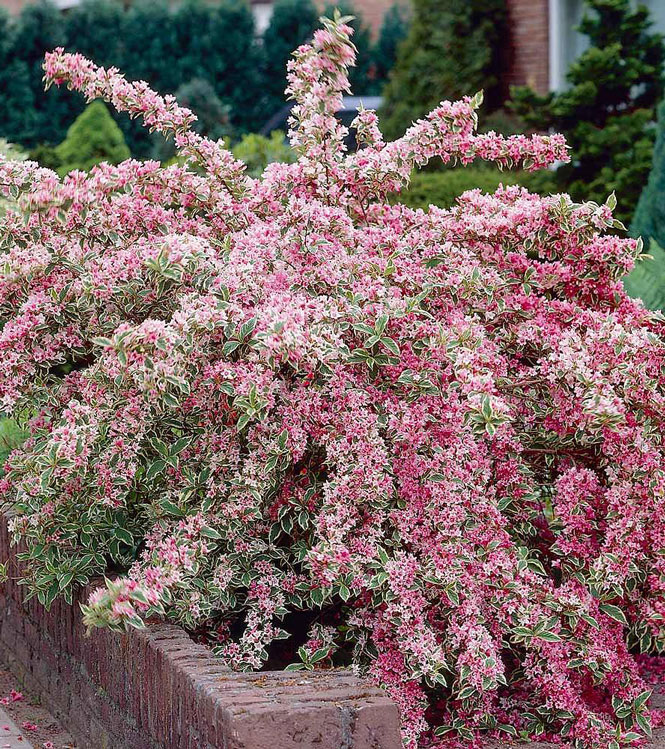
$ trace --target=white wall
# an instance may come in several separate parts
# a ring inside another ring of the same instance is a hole
[[[584,0],[550,0],[550,87],[558,91],[566,86],[565,75],[571,64],[584,50],[587,46],[587,38],[575,31],[584,14],[585,6]],[[639,0],[649,8],[654,25],[653,30],[665,34],[665,0]]]
[[[258,36],[262,36],[268,27],[273,13],[273,2],[256,2],[251,5],[252,12],[254,17],[255,27],[255,34]]]

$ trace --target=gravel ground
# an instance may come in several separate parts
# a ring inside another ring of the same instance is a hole
[[[8,671],[0,666],[0,710],[9,716],[9,722],[0,714],[0,749],[18,747],[40,749],[74,749],[76,745],[71,737],[42,705],[39,697],[19,686],[16,678]],[[16,693],[20,693],[23,698],[17,699]]]

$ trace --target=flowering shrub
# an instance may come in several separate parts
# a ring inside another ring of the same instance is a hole
[[[465,164],[476,159],[533,169],[567,158],[562,137],[475,135],[477,98],[442,104],[393,143],[383,143],[373,112],[361,111],[354,123],[362,150],[344,154],[345,128],[334,118],[354,59],[349,27],[338,17],[297,50],[289,72],[295,164],[270,164],[258,181],[227,150],[191,130],[192,113],[117,73],[57,49],[45,59],[46,79],[108,101],[176,141],[185,166],[131,161],[59,177],[31,162],[0,163],[0,185],[21,207],[4,218],[0,240],[0,403],[18,422],[28,422],[29,438],[10,456],[0,489],[16,514],[10,528],[25,544],[25,584],[45,606],[97,573],[119,569],[127,572],[95,593],[83,610],[86,624],[121,630],[157,613],[210,636],[216,653],[236,669],[259,669],[281,638],[293,639],[294,669],[352,662],[385,687],[401,708],[405,746],[471,746],[483,735],[563,737],[580,748],[630,746],[652,730],[648,694],[631,651],[657,652],[665,647],[665,505],[664,501],[665,353],[661,321],[625,295],[620,280],[641,250],[637,242],[602,233],[614,225],[612,203],[575,205],[566,196],[538,197],[515,185],[488,195],[469,190],[452,209],[412,210],[384,199],[432,157]],[[293,616],[307,624],[289,633]]]

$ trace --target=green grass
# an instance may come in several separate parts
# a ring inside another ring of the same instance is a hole
[[[7,418],[0,418],[0,475],[2,472],[2,466],[6,460],[10,452],[14,449],[19,446],[26,436],[25,432],[14,420]]]

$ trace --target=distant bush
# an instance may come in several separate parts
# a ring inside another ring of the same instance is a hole
[[[68,126],[83,109],[81,102],[65,91],[58,96],[52,90],[44,96],[42,84],[44,53],[60,46],[96,57],[103,64],[122,68],[130,77],[142,79],[168,93],[175,94],[180,87],[195,79],[207,79],[219,100],[229,105],[234,119],[233,126],[244,132],[260,127],[266,119],[262,71],[263,52],[256,40],[252,12],[245,0],[222,0],[213,4],[195,0],[172,4],[164,0],[135,0],[126,7],[112,0],[84,0],[65,15],[52,3],[41,0],[25,6],[17,17],[10,17],[0,11],[0,135],[29,148],[42,144],[56,144],[65,138]],[[136,157],[150,157],[155,144],[149,133],[125,115],[114,115],[130,149]]]
[[[22,443],[26,436],[25,432],[21,428],[14,420],[7,418],[3,418],[0,413],[0,476],[3,472],[3,467],[11,451],[18,447]]]
[[[430,204],[443,208],[448,208],[455,204],[456,199],[467,190],[478,188],[484,193],[492,193],[501,185],[506,186],[520,184],[539,194],[547,194],[556,192],[551,173],[499,172],[494,168],[480,166],[429,172],[422,171],[414,173],[408,189],[395,196],[394,200],[413,208],[427,208]]]
[[[9,160],[16,161],[21,161],[26,159],[27,157],[26,153],[19,147],[3,138],[0,138],[0,155]]]
[[[388,9],[384,15],[378,38],[374,47],[372,56],[374,67],[374,76],[377,82],[382,85],[386,82],[395,64],[399,47],[408,34],[410,23],[410,15],[408,6],[401,3],[395,3]]]
[[[66,139],[53,150],[58,162],[57,170],[59,174],[64,175],[75,169],[87,171],[95,165],[104,161],[113,164],[117,164],[131,156],[121,131],[110,115],[105,104],[98,100],[90,103],[69,128]]]
[[[246,134],[233,149],[234,156],[246,164],[248,174],[253,177],[260,177],[268,163],[280,162],[291,163],[296,160],[294,152],[290,147],[282,131],[274,130],[269,137],[258,134]]]
[[[191,110],[198,118],[191,128],[196,132],[214,140],[222,138],[230,138],[233,132],[231,121],[231,108],[222,102],[216,94],[213,85],[205,78],[196,78],[178,87],[175,96],[179,104]],[[176,157],[176,147],[172,138],[165,139],[162,134],[157,133],[153,135],[155,145],[151,157],[163,162],[172,162]]]
[[[651,168],[647,183],[641,193],[633,219],[631,230],[633,237],[641,236],[648,248],[652,239],[661,247],[665,247],[665,100],[658,107],[658,126]]]
[[[483,89],[485,94],[485,112],[491,112],[501,105],[503,98],[499,73],[502,67],[501,56],[506,26],[506,0],[413,0],[413,18],[407,38],[399,46],[397,61],[386,90],[383,117],[384,131],[390,137],[400,136],[413,121],[423,116],[445,98],[453,100],[467,93]]]

